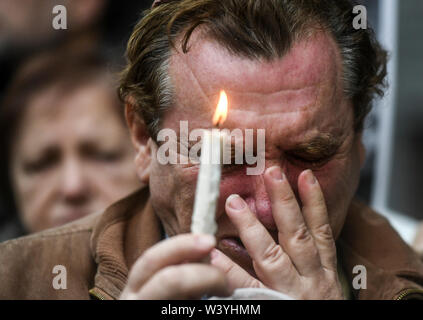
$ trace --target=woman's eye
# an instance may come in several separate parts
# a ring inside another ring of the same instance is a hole
[[[48,154],[35,161],[29,161],[24,164],[24,171],[28,174],[33,174],[42,172],[47,170],[51,168],[56,164],[59,162],[59,155],[53,154]]]
[[[96,152],[93,152],[91,157],[98,161],[105,162],[114,162],[120,159],[122,155],[122,153],[117,151],[100,151]]]

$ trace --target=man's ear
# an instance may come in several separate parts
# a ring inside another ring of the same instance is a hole
[[[129,129],[132,142],[135,148],[136,153],[135,160],[134,159],[137,174],[143,184],[148,184],[149,182],[150,171],[151,161],[151,146],[152,141],[150,137],[146,126],[144,122],[137,114],[132,103],[125,103],[125,115],[127,123]]]

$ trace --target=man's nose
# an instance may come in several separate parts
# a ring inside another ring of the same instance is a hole
[[[87,180],[83,170],[83,165],[76,159],[67,159],[64,164],[63,167],[61,186],[61,193],[65,201],[72,204],[77,205],[84,203],[89,196],[89,190]]]
[[[276,230],[276,225],[272,214],[272,210],[271,201],[266,189],[264,182],[264,175],[260,175],[255,177],[254,189],[253,189],[251,194],[246,200],[250,208],[255,214],[259,220],[267,229],[272,230]]]
[[[259,175],[244,176],[241,182],[243,183],[237,185],[234,189],[238,190],[234,193],[237,193],[245,200],[249,207],[252,212],[256,215],[259,220],[267,229],[272,230],[277,230],[275,222],[272,213],[272,209],[270,197],[266,189],[264,178],[264,174],[267,169],[273,166],[277,165],[281,166],[283,164],[279,161],[271,160],[267,160],[266,163],[265,170]]]

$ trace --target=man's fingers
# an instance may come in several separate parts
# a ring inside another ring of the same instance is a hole
[[[298,184],[299,193],[303,206],[302,212],[309,230],[313,237],[320,256],[321,263],[326,268],[332,270],[336,270],[336,254],[335,243],[329,221],[328,214],[323,193],[317,180],[311,170],[306,170],[299,175]]]
[[[267,169],[264,175],[264,179],[267,191],[270,196],[273,216],[278,229],[279,242],[294,264],[298,272],[302,275],[306,275],[320,269],[321,265],[317,249],[314,243],[314,239],[308,229],[301,212],[298,202],[286,176],[282,172],[280,167],[275,166]]]
[[[266,286],[271,286],[279,281],[283,274],[288,274],[293,275],[295,270],[288,255],[283,251],[282,247],[275,242],[267,230],[250,210],[245,201],[239,195],[231,195],[226,201],[226,211],[231,221],[237,229],[242,242],[253,260],[253,266],[258,276]]]
[[[211,253],[211,264],[218,268],[224,272],[226,276],[231,290],[238,288],[264,287],[265,286],[257,279],[253,277],[246,271],[223,253],[217,249],[213,249]]]
[[[139,289],[146,281],[161,269],[168,266],[188,261],[194,262],[199,261],[208,255],[215,245],[216,242],[214,237],[209,235],[191,234],[181,234],[160,242],[147,250],[143,254],[136,262],[131,271],[128,280],[128,285],[130,290],[135,291]]]
[[[164,268],[158,272],[136,293],[131,295],[129,299],[140,299],[157,300],[170,299],[174,300],[189,299],[200,299],[203,295],[226,296],[231,294],[226,277],[222,271],[215,267],[202,264],[183,264],[185,265],[170,266]]]

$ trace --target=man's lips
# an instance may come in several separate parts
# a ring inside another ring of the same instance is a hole
[[[254,275],[254,270],[252,264],[252,260],[248,252],[238,237],[225,237],[218,240],[217,248],[220,250],[232,260],[243,268],[251,274]]]
[[[239,265],[249,273],[255,277],[255,272],[253,266],[252,258],[243,244],[241,240],[238,236],[225,234],[227,235],[218,236],[218,240],[217,247],[220,250],[232,260]],[[267,230],[276,243],[278,243],[278,232]],[[258,238],[257,241],[261,241]]]
[[[223,238],[220,242],[222,246],[235,252],[239,255],[242,255],[247,258],[251,258],[250,257],[247,251],[242,242],[239,238],[235,237],[225,237],[227,238]]]

